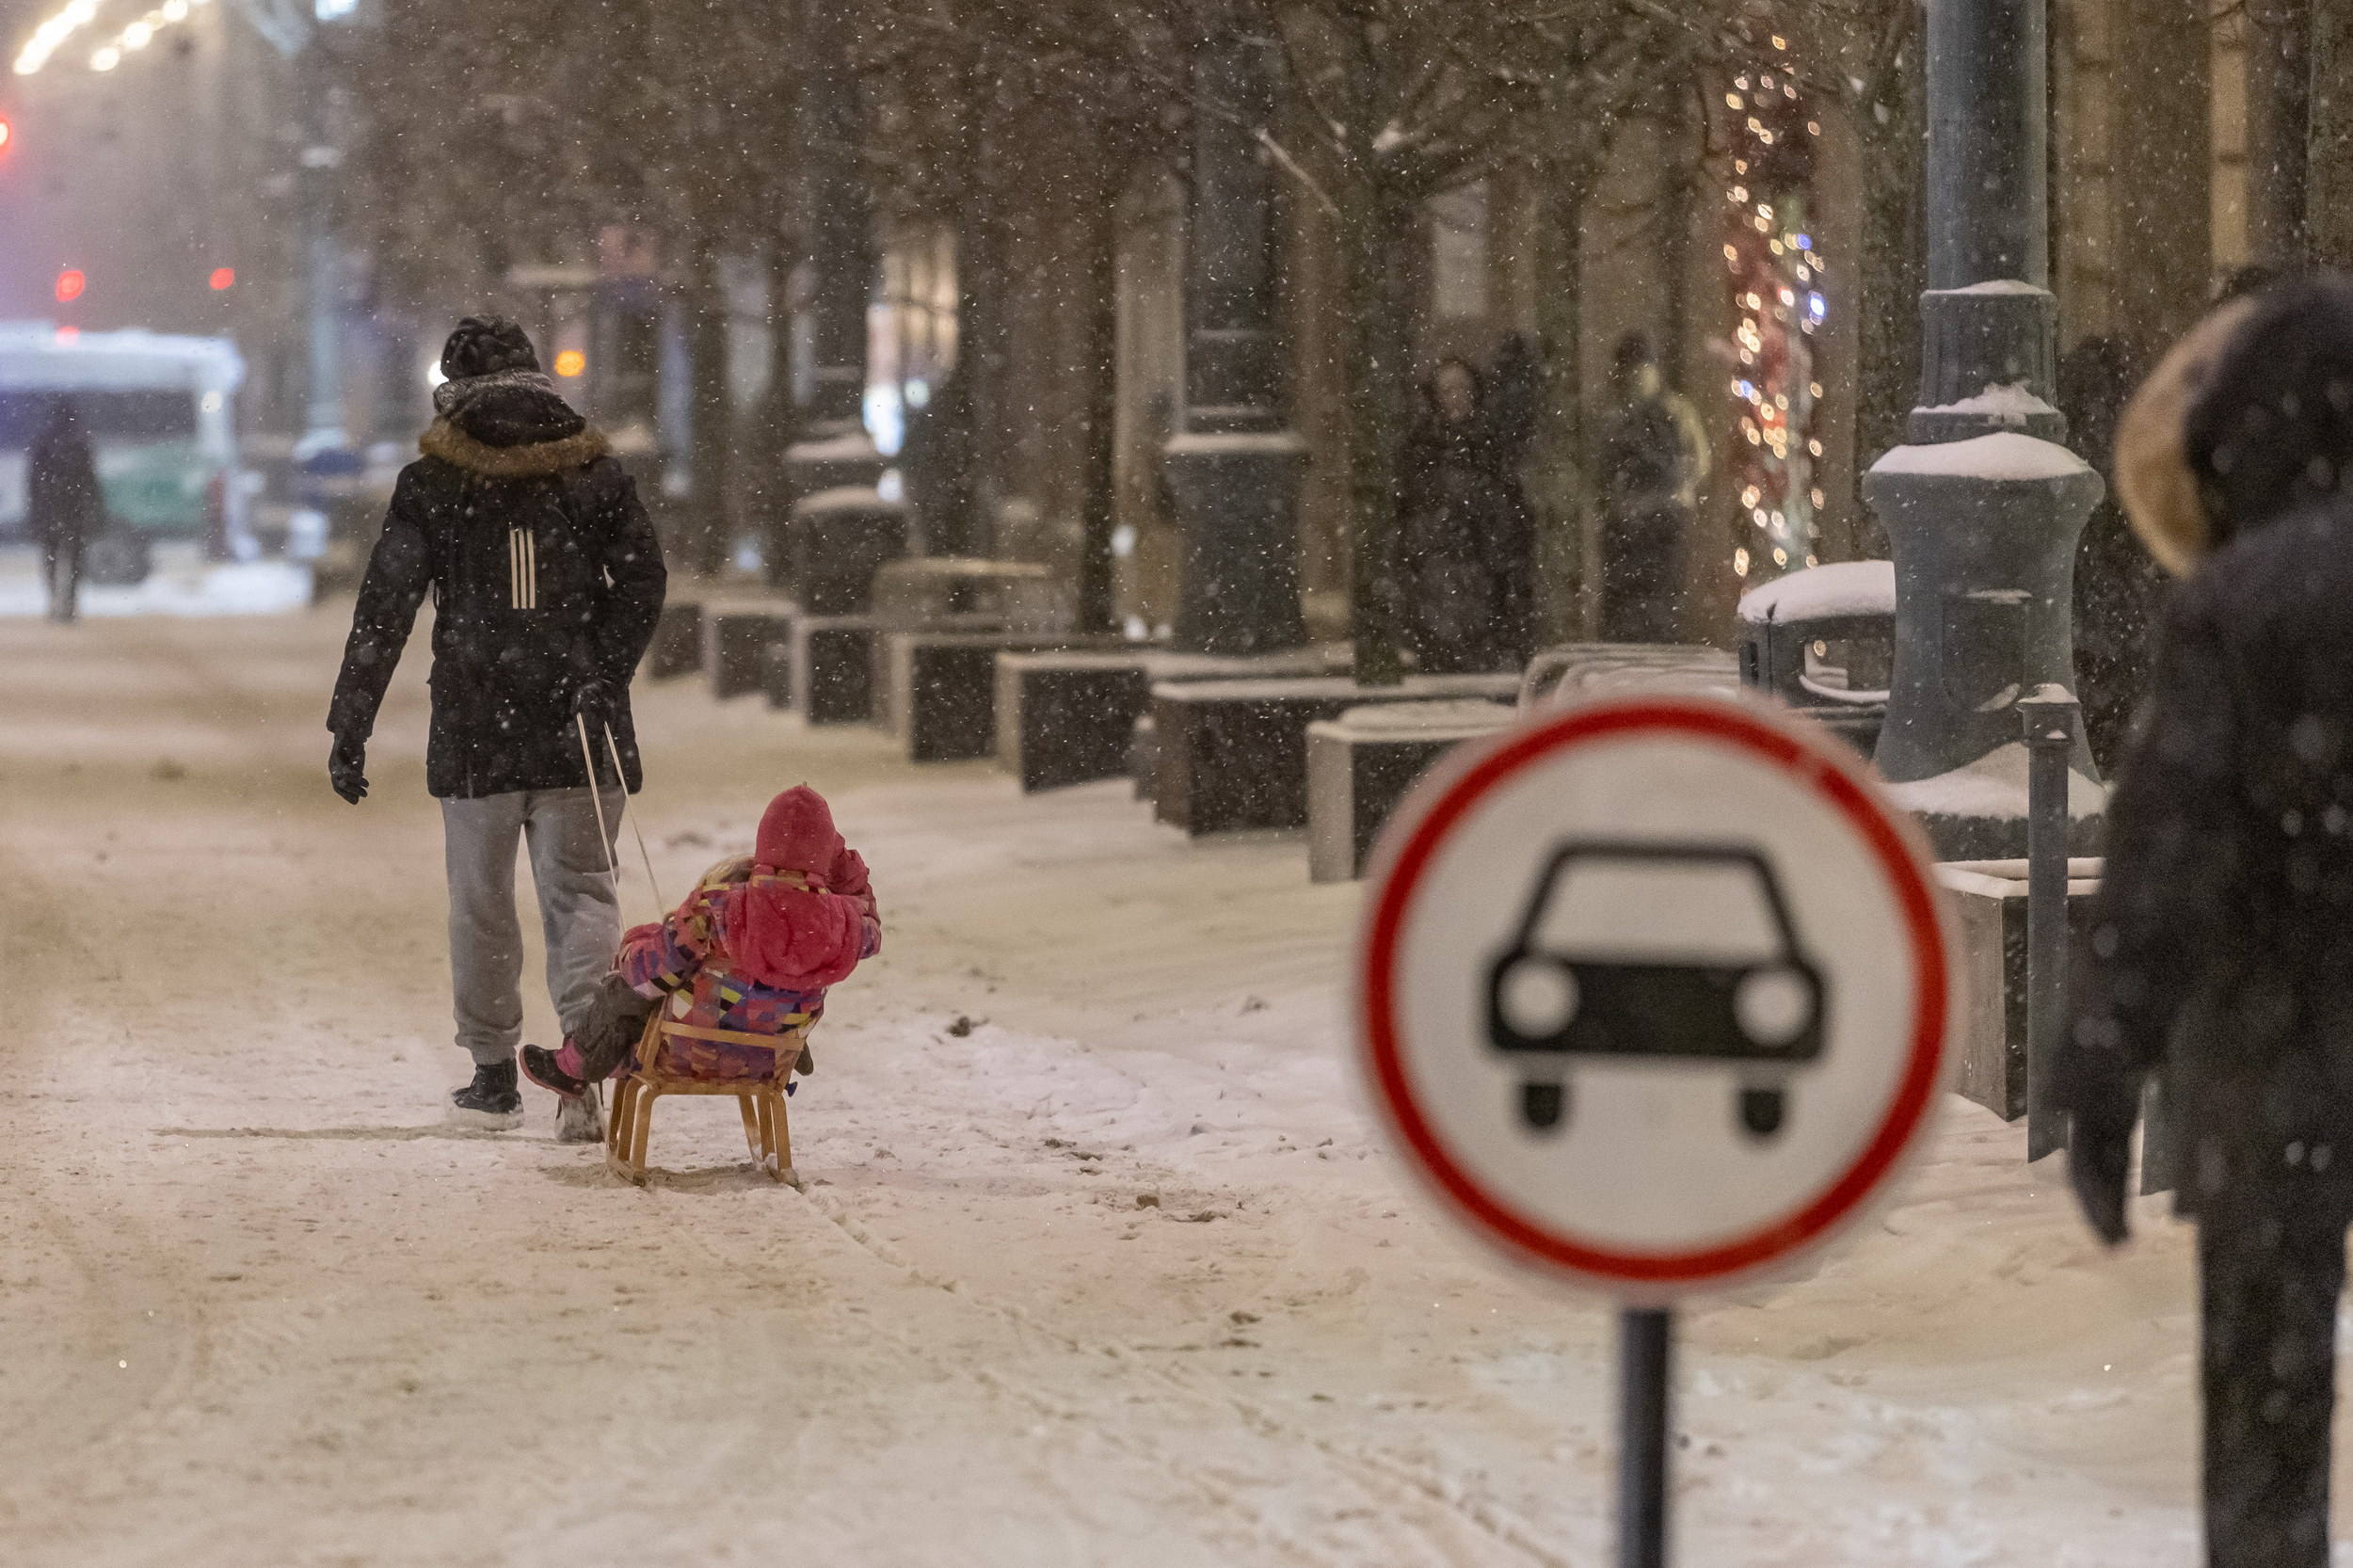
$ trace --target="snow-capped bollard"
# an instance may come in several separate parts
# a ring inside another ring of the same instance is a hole
[[[2028,808],[2028,1162],[2066,1146],[2066,1119],[2052,1102],[2050,1080],[2068,1016],[2070,760],[2078,740],[2080,705],[2063,685],[2046,683],[2017,703],[2029,753]]]

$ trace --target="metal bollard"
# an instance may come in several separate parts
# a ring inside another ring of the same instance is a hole
[[[2068,1022],[2070,766],[2079,715],[2079,703],[2064,686],[2045,683],[2017,704],[2029,754],[2028,792],[2027,1007],[2028,1158],[2030,1162],[2067,1146],[2066,1119],[2052,1103],[2050,1079]]]

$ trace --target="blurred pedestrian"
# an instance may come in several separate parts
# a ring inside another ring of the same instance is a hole
[[[930,554],[959,556],[977,553],[982,544],[978,527],[976,412],[966,370],[960,362],[908,413],[900,461],[908,499],[913,504]]]
[[[516,1052],[520,1037],[522,945],[513,883],[519,840],[527,845],[546,937],[548,992],[568,1035],[584,1022],[620,937],[616,889],[610,875],[612,839],[627,796],[643,782],[627,689],[659,617],[666,578],[659,543],[632,481],[599,433],[563,401],[520,327],[497,317],[465,319],[444,345],[435,421],[419,443],[424,456],[404,469],[364,578],[327,725],[335,736],[329,776],[337,793],[356,804],[366,792],[364,745],[423,599],[431,591],[436,606],[426,784],[443,809],[456,1041],[475,1062],[474,1079],[452,1096],[455,1118],[497,1129],[520,1124]],[[574,1099],[558,1136],[593,1142],[594,1115]]]
[[[2101,471],[2108,489],[2090,513],[2077,548],[2073,583],[2074,659],[2084,727],[2095,762],[2105,775],[2118,767],[2131,726],[2148,687],[2153,632],[2165,584],[2155,560],[2135,536],[2119,502],[2112,458],[2119,422],[2133,384],[2130,355],[2121,341],[2091,335],[2064,354],[2058,366],[2058,401],[2072,442]]]
[[[41,550],[50,619],[62,623],[74,621],[78,613],[78,593],[89,539],[104,530],[105,511],[92,448],[74,400],[60,397],[52,407],[28,453],[26,474],[27,524],[32,537]]]
[[[1613,352],[1611,389],[1614,407],[1599,445],[1599,474],[1603,506],[1600,637],[1606,642],[1669,643],[1679,640],[1689,543],[1710,457],[1703,425],[1686,399],[1667,386],[1647,335],[1635,330],[1621,337]]]
[[[1481,372],[1465,360],[1451,357],[1438,365],[1424,385],[1424,407],[1402,450],[1399,480],[1400,510],[1399,559],[1405,638],[1424,674],[1516,669],[1527,661],[1532,637],[1533,522],[1518,473],[1526,433],[1497,420]]]
[[[2125,409],[2117,447],[2117,473],[2129,521],[2161,564],[2179,577],[2164,610],[2146,716],[2128,746],[2108,813],[2105,872],[2073,1022],[2056,1067],[2057,1102],[2071,1114],[2070,1176],[2091,1224],[2110,1244],[2123,1240],[2130,1140],[2145,1079],[2161,1068],[2176,1147],[2177,1208],[2197,1222],[2201,1292],[2205,1532],[2213,1568],[2326,1568],[2335,1330],[2353,1200],[2353,280],[2329,276],[2291,281],[2221,306],[2172,350]]]

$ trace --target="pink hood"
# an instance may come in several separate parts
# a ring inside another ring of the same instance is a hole
[[[845,846],[822,796],[804,784],[777,795],[761,817],[750,880],[727,893],[723,908],[726,943],[738,972],[755,984],[808,991],[831,985],[852,973],[862,951],[867,875],[862,859]]]

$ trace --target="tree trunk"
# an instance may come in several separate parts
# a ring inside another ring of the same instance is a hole
[[[2111,74],[2120,125],[2166,125],[2163,134],[2141,136],[2111,175],[2120,256],[2114,301],[2115,327],[2142,363],[2150,364],[2204,312],[2212,285],[2210,117],[2202,110],[2180,115],[2173,104],[2207,105],[2212,94],[2212,44],[2207,0],[2121,0],[2115,15],[2121,38],[2130,41],[2118,52]]]
[[[680,557],[690,573],[714,577],[724,565],[732,538],[731,505],[735,443],[728,360],[728,309],[715,244],[702,232],[690,245],[684,302],[687,313],[691,386],[690,459],[692,488],[688,518],[680,535]]]
[[[1659,132],[1663,151],[1656,242],[1662,274],[1665,316],[1658,357],[1671,384],[1679,390],[1690,385],[1689,358],[1694,312],[1690,293],[1692,233],[1698,182],[1705,153],[1697,84],[1669,88],[1664,96]]]
[[[2353,266],[2353,8],[2339,3],[2316,6],[2312,13],[2310,120],[2306,177],[2306,225],[2313,265],[2343,269]]]
[[[1596,526],[1583,396],[1582,231],[1595,172],[1584,163],[1554,162],[1545,167],[1546,201],[1541,234],[1540,327],[1546,374],[1546,407],[1538,437],[1537,498],[1545,531],[1539,549],[1539,613],[1543,641],[1591,640],[1597,629],[1598,588]]]
[[[1851,108],[1866,168],[1865,216],[1853,267],[1857,380],[1854,472],[1858,481],[1882,453],[1904,442],[1906,420],[1919,394],[1921,366],[1920,295],[1926,286],[1924,43],[1913,8],[1913,25],[1871,94]],[[1889,548],[1882,527],[1857,497],[1857,550],[1861,555],[1885,559]]]
[[[1402,259],[1414,239],[1413,205],[1378,168],[1369,145],[1377,67],[1370,41],[1357,23],[1348,42],[1348,152],[1339,162],[1335,195],[1342,256],[1343,379],[1347,412],[1347,447],[1354,529],[1352,583],[1355,680],[1363,685],[1398,685],[1404,676],[1398,546],[1398,391],[1407,372]]]
[[[971,462],[955,510],[961,514],[945,521],[946,538],[934,545],[944,552],[986,556],[994,552],[994,506],[1002,490],[1002,455],[1008,443],[1003,392],[1006,361],[1001,230],[996,211],[1000,170],[988,125],[993,76],[984,66],[976,66],[965,83],[967,127],[960,151],[960,202],[956,216],[955,257],[958,301],[957,373],[964,382]]]
[[[2246,0],[2247,216],[2249,253],[2256,263],[2289,269],[2301,268],[2309,250],[2306,219],[2308,140],[2311,131],[2311,98],[2313,81],[2311,55],[2312,0]]]
[[[1117,506],[1116,473],[1116,423],[1118,404],[1117,326],[1118,229],[1114,195],[1108,188],[1080,220],[1087,226],[1088,270],[1084,329],[1085,424],[1080,493],[1081,550],[1078,587],[1077,620],[1080,632],[1110,631],[1114,625],[1112,539]]]

